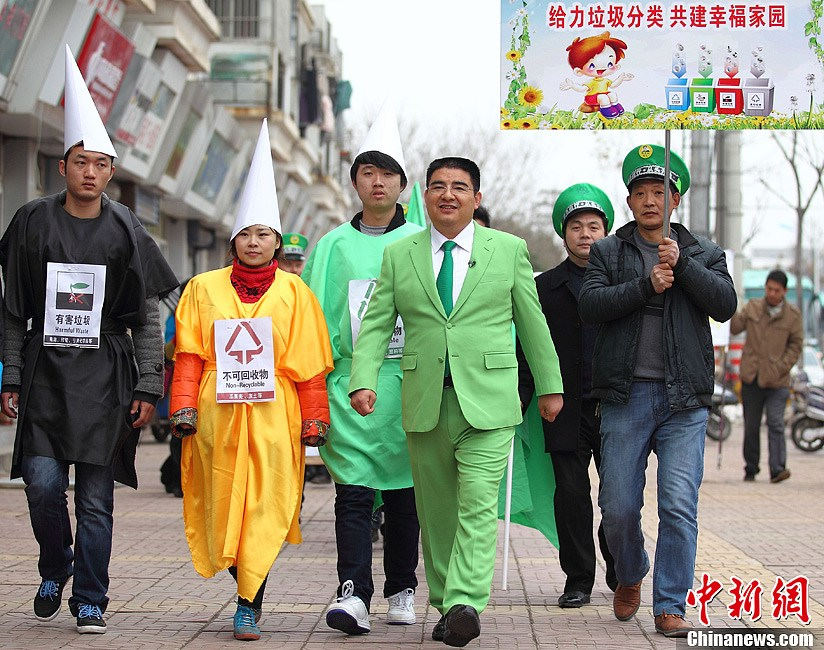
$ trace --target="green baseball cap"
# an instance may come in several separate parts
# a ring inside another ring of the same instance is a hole
[[[555,230],[559,236],[563,238],[563,227],[567,220],[577,212],[584,210],[591,210],[600,214],[605,220],[605,230],[608,234],[614,222],[614,212],[612,204],[608,197],[600,188],[588,183],[578,183],[567,188],[560,193],[553,207],[552,219]]]
[[[298,233],[287,233],[283,235],[283,245],[282,254],[285,259],[303,260],[307,257],[305,255],[308,245],[308,241],[306,237]]]
[[[633,181],[645,178],[664,179],[665,157],[665,151],[664,147],[657,145],[644,144],[631,150],[625,157],[622,167],[622,178],[628,189]],[[670,151],[670,178],[676,190],[682,195],[686,193],[690,185],[690,176],[688,168],[680,157],[675,153]]]

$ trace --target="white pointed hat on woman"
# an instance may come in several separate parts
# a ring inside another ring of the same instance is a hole
[[[74,146],[82,142],[85,150],[106,154],[115,158],[117,154],[106,130],[80,71],[68,45],[65,45],[65,80],[64,95],[65,99],[64,124],[64,154]]]
[[[272,161],[267,119],[264,118],[239,203],[235,224],[231,234],[230,241],[234,239],[241,230],[252,225],[262,225],[270,227],[280,235],[282,230],[277,198],[273,161]]]
[[[395,160],[406,175],[406,168],[394,105],[391,99],[387,99],[382,106],[377,117],[368,132],[359,150],[357,155],[370,151],[377,151],[389,156]]]

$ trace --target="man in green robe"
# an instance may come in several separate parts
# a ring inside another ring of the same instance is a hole
[[[321,238],[312,251],[301,277],[316,294],[325,315],[331,339],[335,368],[327,377],[332,426],[327,444],[320,448],[321,455],[336,485],[335,510],[339,595],[326,612],[327,625],[352,635],[370,631],[369,610],[374,589],[372,577],[371,515],[378,490],[384,505],[385,527],[384,546],[385,596],[390,601],[386,621],[390,624],[415,624],[414,602],[419,532],[406,436],[401,425],[400,387],[401,383],[400,359],[404,341],[404,327],[399,318],[379,373],[381,403],[369,417],[363,418],[350,408],[348,390],[353,348],[379,273],[385,246],[421,229],[406,219],[398,198],[407,183],[395,117],[385,109],[375,122],[349,172],[363,207],[352,219]]]

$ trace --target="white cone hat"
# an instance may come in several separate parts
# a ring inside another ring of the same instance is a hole
[[[394,106],[391,99],[387,99],[381,108],[376,119],[369,130],[359,150],[357,155],[369,151],[378,151],[393,158],[407,174]]]
[[[84,149],[117,157],[116,152],[106,130],[80,71],[68,45],[65,45],[65,86],[64,153],[72,147],[82,141]]]
[[[239,203],[235,224],[229,240],[233,240],[240,231],[249,226],[258,224],[270,227],[281,235],[282,229],[278,206],[273,163],[272,161],[267,119],[264,118]]]

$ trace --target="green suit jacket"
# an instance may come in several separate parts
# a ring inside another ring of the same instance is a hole
[[[558,360],[547,325],[539,304],[525,241],[506,233],[476,226],[469,269],[451,315],[447,318],[436,289],[429,228],[390,245],[385,249],[376,290],[365,316],[354,351],[349,390],[376,389],[378,374],[398,313],[403,320],[406,331],[404,351],[400,364],[402,372],[402,425],[405,431],[421,432],[433,429],[438,422],[442,395],[445,358],[448,350],[451,375],[462,412],[469,424],[476,429],[493,429],[518,425],[522,419],[517,387],[518,375],[512,328],[514,322],[527,360],[534,376],[537,395],[563,392]]]

